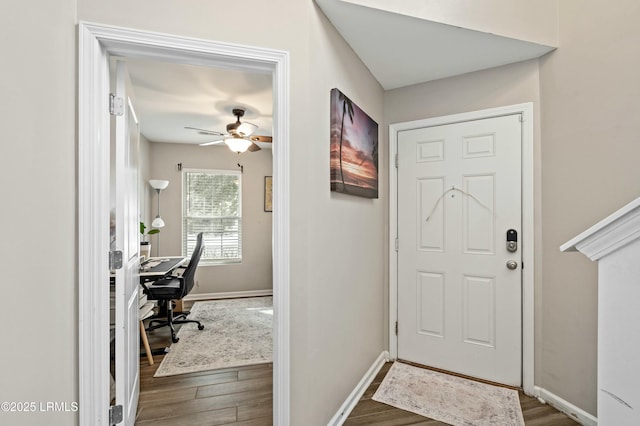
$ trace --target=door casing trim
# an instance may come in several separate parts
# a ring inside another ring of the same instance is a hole
[[[398,319],[397,291],[398,261],[398,254],[394,247],[397,236],[398,222],[397,210],[398,206],[398,170],[395,163],[398,143],[398,132],[402,131],[507,115],[522,114],[522,233],[521,243],[523,267],[522,272],[522,384],[525,393],[532,396],[535,392],[534,381],[534,270],[534,136],[533,102],[513,105],[393,124],[389,126],[389,187],[390,193],[389,216],[389,352],[392,359],[397,359],[398,340],[396,334],[396,323]]]
[[[273,78],[274,119],[273,123],[274,139],[279,142],[273,146],[273,295],[274,311],[273,402],[274,425],[288,425],[290,414],[290,312],[289,293],[290,271],[289,241],[290,193],[289,189],[290,91],[290,61],[288,52],[284,51],[157,33],[79,21],[78,92],[78,370],[79,425],[108,425],[109,388],[109,290],[107,251],[109,244],[109,122],[108,110],[109,76],[109,56],[114,55],[168,60],[189,64],[270,73]]]

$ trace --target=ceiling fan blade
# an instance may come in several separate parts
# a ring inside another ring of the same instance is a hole
[[[184,126],[185,129],[194,130],[199,131],[197,132],[201,134],[208,135],[223,136],[226,134],[220,132],[203,129],[188,126]]]
[[[271,136],[266,136],[256,135],[249,137],[249,139],[254,142],[259,142],[270,143],[272,142],[272,138]]]
[[[199,146],[208,146],[224,142],[224,140],[222,139],[219,140],[209,141],[208,142],[200,143]]]
[[[258,127],[258,126],[252,123],[246,122],[242,122],[236,129],[237,133],[241,134],[245,136],[250,136]]]
[[[248,147],[248,151],[253,152],[255,152],[261,150],[262,148],[256,144],[252,142],[250,146]]]

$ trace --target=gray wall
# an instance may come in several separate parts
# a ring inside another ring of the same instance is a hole
[[[291,424],[325,425],[383,348],[382,299],[383,284],[383,212],[387,199],[370,200],[334,195],[329,192],[329,90],[339,87],[381,124],[383,91],[355,55],[309,1],[284,0],[273,2],[253,0],[235,3],[140,0],[136,1],[63,0],[53,3],[42,1],[31,3],[3,2],[0,8],[3,59],[9,64],[2,72],[3,155],[2,196],[12,207],[2,209],[2,222],[7,224],[1,253],[12,267],[3,275],[12,299],[3,310],[5,318],[21,318],[5,328],[3,338],[10,350],[4,350],[0,367],[2,401],[78,401],[78,346],[77,339],[78,306],[77,257],[77,165],[76,150],[77,24],[79,20],[286,50],[291,54],[291,256],[291,387],[292,403]],[[1,414],[0,423],[44,425],[77,423],[76,413]],[[266,26],[238,30],[237,20],[221,18],[238,15],[250,22],[269,22]],[[26,254],[44,254],[34,263]],[[10,184],[21,178],[19,186]]]
[[[161,143],[150,143],[150,177],[157,179],[164,179],[170,182],[168,187],[161,192],[160,211],[166,225],[159,234],[150,237],[154,256],[158,247],[158,236],[160,241],[160,255],[180,255],[182,251],[182,172],[178,170],[177,164],[181,162],[184,169],[206,169],[239,170],[238,163],[244,166],[242,191],[243,229],[243,260],[241,264],[214,265],[200,264],[196,274],[196,287],[192,290],[192,294],[230,292],[253,290],[270,290],[272,286],[272,213],[264,212],[264,177],[272,175],[272,150],[268,149],[239,155],[229,150],[226,145],[205,147],[181,144]],[[153,190],[151,208],[153,218],[157,213],[157,198]]]
[[[542,384],[551,391],[594,414],[597,394],[596,376],[597,266],[578,253],[559,253],[558,246],[630,201],[640,196],[640,144],[637,137],[640,132],[640,85],[638,81],[640,28],[637,23],[640,15],[640,4],[633,0],[618,0],[611,2],[565,0],[559,2],[560,22],[560,50],[540,60],[540,74],[542,125],[542,219],[543,223],[542,328]]]
[[[36,3],[0,2],[0,44],[3,56],[0,83],[0,126],[2,130],[0,180],[0,222],[3,226],[0,247],[0,254],[8,266],[4,268],[1,287],[4,294],[2,313],[2,348],[0,354],[0,401],[68,402],[77,401],[78,377],[77,314],[76,173],[76,2],[71,0],[54,2],[43,1]],[[76,413],[0,413],[0,424],[26,425],[33,424],[73,424]]]

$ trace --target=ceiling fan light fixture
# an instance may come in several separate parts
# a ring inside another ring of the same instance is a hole
[[[244,136],[250,136],[256,130],[257,126],[254,124],[246,122],[243,122],[237,127],[236,132],[243,135]]]
[[[244,152],[252,145],[251,141],[241,138],[228,138],[224,140],[227,145],[230,149],[230,150],[239,154]]]

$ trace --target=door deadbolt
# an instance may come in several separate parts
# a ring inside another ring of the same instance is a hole
[[[517,231],[513,229],[509,229],[506,234],[506,247],[507,251],[512,253],[517,251],[518,250],[518,246],[517,242],[518,240],[518,236]]]
[[[518,262],[517,262],[514,260],[508,260],[506,264],[507,268],[511,270],[515,270],[518,266]]]

